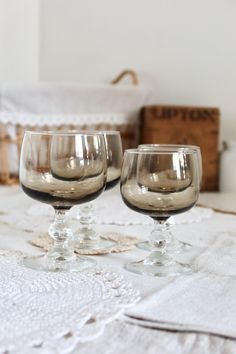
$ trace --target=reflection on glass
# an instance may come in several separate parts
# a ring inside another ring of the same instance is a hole
[[[183,149],[190,148],[196,151],[199,166],[200,182],[202,178],[202,162],[201,151],[199,146],[191,145],[168,144],[142,144],[138,146],[138,149],[145,150],[154,150],[154,152],[156,148],[157,151],[161,149],[170,151],[178,149]],[[173,255],[179,253],[187,251],[192,249],[192,245],[189,244],[181,241],[176,238],[173,238],[171,242],[168,245],[168,251],[172,252]],[[138,245],[139,248],[147,250],[151,250],[151,246],[148,241],[143,241],[145,242],[140,242]],[[170,224],[169,227],[171,226]]]
[[[125,151],[121,177],[121,193],[123,200],[128,207],[135,211],[150,216],[154,221],[154,229],[151,234],[149,243],[152,251],[150,255],[142,261],[129,263],[126,267],[129,270],[137,273],[153,275],[156,276],[177,275],[181,273],[189,273],[191,270],[191,266],[186,264],[184,265],[177,262],[168,254],[168,244],[170,244],[172,239],[168,226],[167,221],[169,217],[186,211],[192,208],[195,204],[198,198],[200,186],[200,176],[197,152],[190,148],[186,148],[182,149],[178,148],[170,150],[161,148],[159,149],[151,150],[133,149]]]
[[[107,168],[106,163],[106,154],[104,137],[98,134],[90,134],[67,132],[31,132],[29,131],[25,133],[22,148],[20,166],[20,180],[23,191],[32,198],[44,203],[50,204],[55,209],[55,218],[53,223],[49,229],[49,235],[53,238],[54,242],[53,246],[49,252],[44,256],[40,257],[28,257],[24,259],[24,264],[29,267],[37,269],[55,271],[60,270],[75,271],[84,269],[93,266],[95,261],[82,257],[76,257],[72,245],[72,231],[67,223],[66,216],[69,210],[75,205],[86,203],[93,200],[101,194],[105,188]]]

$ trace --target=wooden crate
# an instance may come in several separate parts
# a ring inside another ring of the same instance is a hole
[[[140,131],[140,143],[147,144],[147,143],[168,144],[178,144],[197,145],[201,148],[203,164],[203,177],[201,190],[208,191],[218,191],[219,167],[219,160],[218,143],[219,135],[220,113],[219,108],[203,107],[169,106],[170,105],[154,105],[144,107],[141,114]]]

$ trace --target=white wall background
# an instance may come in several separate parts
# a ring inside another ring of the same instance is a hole
[[[39,5],[38,0],[0,0],[0,80],[37,80],[39,72]]]
[[[40,9],[38,15],[40,32],[39,53],[37,51],[37,0],[0,0],[0,56],[5,48],[3,56],[7,69],[0,61],[0,79],[35,79],[55,81],[73,81],[98,83],[109,82],[122,68],[135,68],[139,74],[141,83],[152,89],[151,103],[159,103],[220,106],[222,113],[222,139],[236,139],[236,20],[236,0],[98,0],[40,0]],[[4,4],[5,17],[1,10]],[[37,65],[40,66],[37,74]],[[14,31],[10,32],[13,25]],[[36,59],[38,53],[38,64]]]

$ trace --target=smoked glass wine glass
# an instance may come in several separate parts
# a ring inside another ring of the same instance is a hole
[[[190,148],[194,150],[196,150],[199,167],[200,181],[202,180],[202,160],[200,147],[195,145],[190,145],[170,144],[140,144],[137,149],[148,150],[156,150],[154,149],[160,150],[160,149],[172,151],[174,149],[181,149]],[[188,243],[183,242],[179,240],[171,234],[170,233],[170,238],[172,235],[172,239],[171,242],[167,245],[169,252],[170,250],[173,254],[183,252],[192,249],[192,245]],[[142,249],[149,250],[151,250],[151,246],[148,240],[143,242],[140,242],[137,246]],[[168,226],[171,227],[170,223]]]
[[[182,264],[173,259],[168,253],[167,244],[171,242],[170,232],[166,224],[169,217],[186,211],[192,208],[198,199],[200,187],[200,175],[198,159],[196,149],[187,148],[163,149],[163,148],[152,150],[133,149],[125,151],[121,177],[121,193],[124,203],[131,209],[149,216],[154,220],[154,228],[150,236],[151,254],[143,260],[136,262],[131,262],[126,265],[126,269],[136,273],[152,275],[153,276],[172,276],[192,272],[191,265],[187,264]]]
[[[108,249],[114,245],[114,241],[106,240],[102,239],[92,226],[95,216],[95,211],[92,203],[87,203],[89,204],[84,205],[79,208],[78,217],[80,221],[82,227],[78,230],[78,234],[75,241],[76,248],[87,249],[100,250],[104,250]],[[99,133],[104,136],[105,144],[106,148],[107,170],[107,174],[106,191],[111,189],[117,185],[120,179],[121,170],[123,155],[122,143],[119,131],[100,131]]]
[[[72,231],[67,223],[66,216],[69,210],[75,205],[84,203],[93,200],[101,194],[105,188],[107,171],[106,156],[104,137],[99,134],[72,132],[43,132],[27,131],[24,136],[21,153],[20,166],[20,180],[23,191],[30,197],[44,203],[50,204],[55,209],[55,216],[54,221],[49,228],[49,235],[53,238],[54,243],[51,249],[45,256],[33,257],[26,257],[23,261],[24,265],[34,269],[53,271],[63,270],[70,271],[79,271],[85,269],[94,265],[95,261],[85,257],[77,257],[72,246],[72,240],[73,236]]]

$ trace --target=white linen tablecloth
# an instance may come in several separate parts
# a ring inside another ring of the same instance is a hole
[[[156,278],[137,275],[124,270],[124,265],[127,261],[141,259],[148,254],[138,248],[124,253],[94,257],[101,266],[106,265],[112,270],[121,274],[141,292],[142,300],[125,316],[109,325],[102,336],[94,341],[81,345],[76,349],[75,353],[92,353],[98,351],[105,354],[130,353],[236,353],[236,342],[228,337],[236,337],[236,221],[236,216],[216,213],[210,218],[194,224],[177,225],[172,229],[182,240],[203,248],[187,254],[184,259],[196,262],[200,271],[189,277],[167,278]],[[31,232],[18,228],[16,224],[8,224],[0,221],[0,248],[23,251],[32,254],[40,254],[42,251],[30,245],[28,241],[34,238],[40,233],[47,231],[48,224],[43,222],[41,227]],[[0,187],[0,214],[5,212],[12,213],[30,208],[35,202],[24,195],[18,187]],[[151,229],[152,225],[109,225],[101,224],[95,226],[100,232],[116,231],[128,235],[136,236],[142,240],[146,239]],[[118,191],[113,190],[114,198],[119,198]],[[200,333],[202,332],[220,334],[218,336]],[[106,199],[106,192],[100,197]],[[205,204],[207,197],[203,196]],[[222,196],[218,195],[219,201]],[[114,212],[119,213],[119,209]]]

